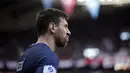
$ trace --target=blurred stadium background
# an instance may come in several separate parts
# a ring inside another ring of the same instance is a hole
[[[65,48],[59,48],[56,50],[56,54],[58,55],[60,60],[59,67],[59,73],[130,73],[130,0],[1,0],[0,3],[0,73],[15,73],[16,65],[17,61],[19,57],[27,47],[33,43],[35,43],[37,39],[37,36],[35,24],[36,14],[39,10],[49,8],[57,8],[62,10],[66,12],[70,17],[69,22],[68,20],[70,30],[72,33],[70,41],[67,47]]]

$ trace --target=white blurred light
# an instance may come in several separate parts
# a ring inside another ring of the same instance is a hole
[[[98,0],[101,2],[105,2],[105,0]]]
[[[128,40],[130,37],[130,33],[128,32],[122,32],[120,35],[120,39],[123,40]]]
[[[73,65],[73,60],[71,59],[67,59],[69,60],[60,60],[59,63],[59,68],[71,68]]]
[[[77,64],[75,64],[76,68],[81,68],[86,66],[86,61],[85,63],[84,59],[78,59],[78,61],[77,59],[75,63]]]
[[[7,61],[6,63],[6,67],[9,69],[16,69],[17,63],[16,61]]]
[[[97,48],[88,48],[84,50],[83,55],[87,58],[92,59],[96,57],[99,53],[99,49]]]
[[[120,0],[115,0],[115,3],[118,5],[122,5],[122,1]]]
[[[87,1],[92,1],[90,0],[84,0]]]
[[[76,0],[79,2],[84,2],[84,0]]]
[[[122,70],[124,65],[124,63],[117,63],[116,65],[115,63],[114,69],[115,71]]]
[[[111,55],[110,57],[110,55],[106,53],[104,56],[103,60],[102,65],[104,69],[109,69],[113,67],[113,60],[112,62],[113,59]]]
[[[106,0],[109,1],[114,1],[112,0]]]
[[[85,0],[85,5],[88,11],[93,19],[97,19],[99,14],[100,5],[99,1],[95,0]]]

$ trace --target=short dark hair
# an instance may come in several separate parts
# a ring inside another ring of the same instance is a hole
[[[46,33],[50,22],[54,22],[55,24],[59,24],[60,20],[60,17],[65,18],[67,21],[68,19],[68,17],[66,13],[58,9],[52,8],[48,9],[44,10],[46,11],[42,10],[38,13],[38,15],[36,20],[37,32],[39,37],[41,34],[45,34]]]

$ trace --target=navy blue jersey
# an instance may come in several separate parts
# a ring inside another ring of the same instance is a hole
[[[51,49],[46,45],[42,43],[38,43],[38,44],[31,45],[23,54],[20,59],[17,66],[16,73],[57,73],[58,65],[58,60],[59,62],[57,55],[51,51]]]

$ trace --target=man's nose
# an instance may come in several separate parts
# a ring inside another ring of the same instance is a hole
[[[71,33],[69,29],[68,28],[67,35],[69,35],[70,37]]]

